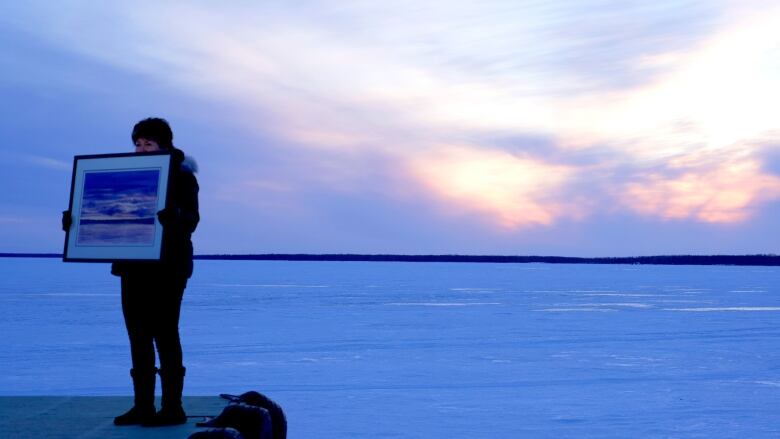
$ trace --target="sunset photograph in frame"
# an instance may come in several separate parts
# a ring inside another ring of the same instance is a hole
[[[67,231],[63,260],[75,262],[107,262],[123,260],[160,260],[162,250],[163,230],[155,214],[166,206],[171,157],[169,153],[158,153],[134,153],[76,156],[74,160],[70,205],[72,223]]]

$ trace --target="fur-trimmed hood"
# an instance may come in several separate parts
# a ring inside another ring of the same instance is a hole
[[[185,155],[180,168],[184,171],[189,172],[194,174],[198,172],[198,165],[196,161],[193,157]]]
[[[189,156],[185,155],[183,151],[177,148],[173,148],[171,151],[173,158],[174,163],[179,162],[181,163],[180,168],[182,171],[194,174],[198,172],[198,166],[194,158]]]

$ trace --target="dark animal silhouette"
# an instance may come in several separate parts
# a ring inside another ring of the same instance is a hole
[[[198,432],[199,436],[191,435],[189,439],[210,439],[229,438],[252,439],[286,439],[287,433],[287,420],[281,407],[275,402],[266,396],[256,391],[250,391],[239,395],[220,394],[221,397],[230,401],[229,405],[216,417],[195,425],[202,427],[209,427],[213,428],[204,432]],[[235,436],[236,432],[240,436]]]

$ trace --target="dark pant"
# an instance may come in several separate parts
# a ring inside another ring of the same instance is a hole
[[[158,273],[148,273],[144,275],[134,274],[121,277],[121,287],[122,307],[130,344],[133,370],[152,370],[155,366],[155,343],[159,354],[160,370],[178,370],[183,367],[181,346],[178,326],[182,299],[187,279]]]

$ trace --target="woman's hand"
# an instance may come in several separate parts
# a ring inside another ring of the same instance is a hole
[[[71,212],[70,210],[66,210],[62,212],[62,230],[66,232],[69,230],[72,224],[72,217]]]
[[[179,217],[179,209],[175,208],[165,208],[157,212],[157,216],[160,223],[163,227],[167,227],[177,221]]]

